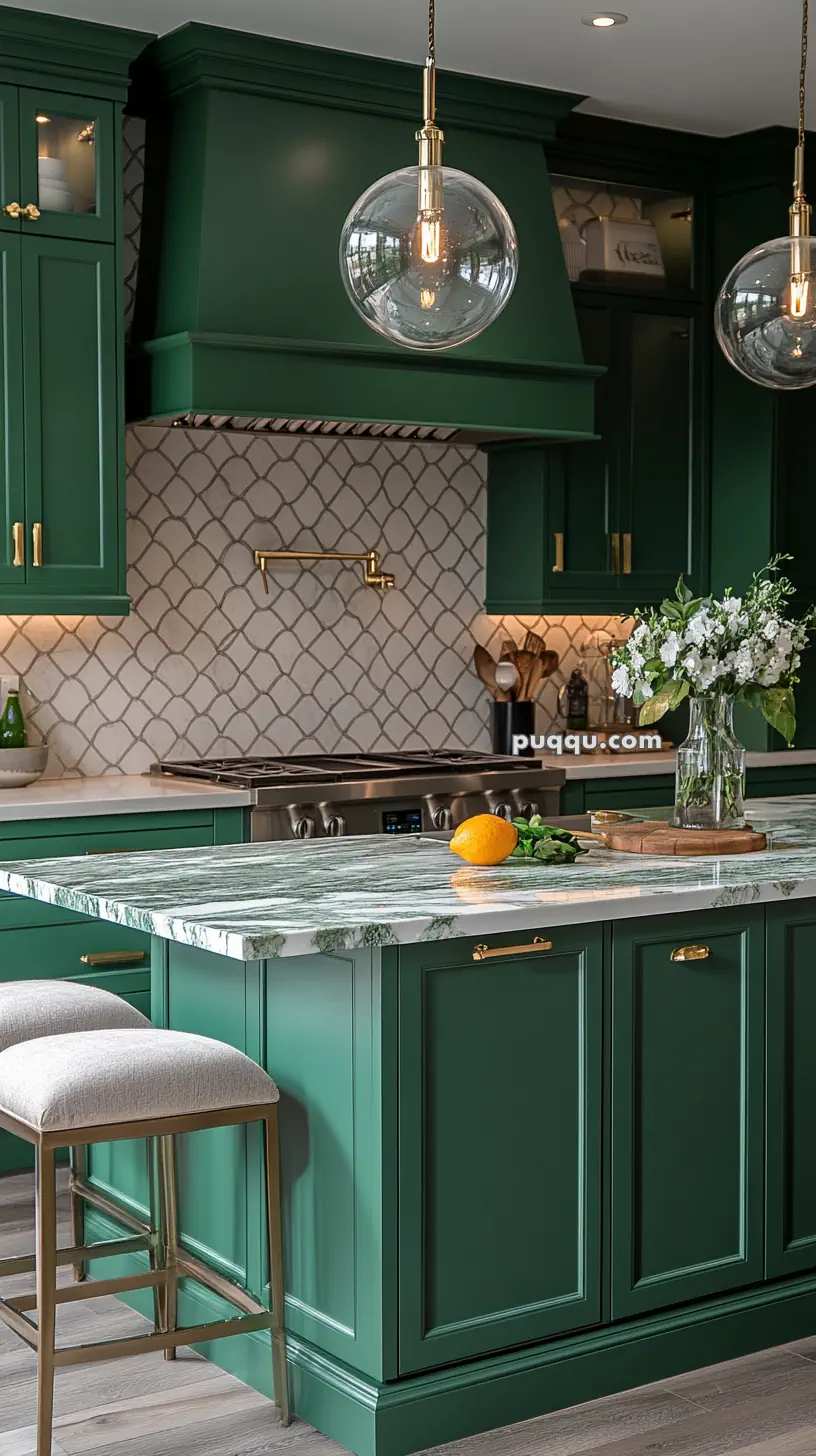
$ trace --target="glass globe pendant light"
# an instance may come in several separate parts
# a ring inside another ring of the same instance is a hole
[[[428,54],[423,79],[423,127],[415,134],[419,147],[419,166],[402,168],[378,180],[358,199],[345,222],[340,243],[340,269],[348,295],[362,318],[381,335],[407,348],[438,351],[458,346],[478,336],[500,315],[512,292],[518,272],[518,248],[513,224],[503,205],[483,183],[466,173],[442,165],[443,134],[436,123],[435,0],[429,0]]]
[[[808,0],[804,0],[799,95],[799,121],[789,235],[772,240],[750,251],[738,262],[724,282],[715,309],[715,333],[727,359],[742,374],[757,384],[774,389],[800,389],[816,384],[816,239],[810,236],[811,208],[806,199],[804,185],[805,97],[808,21]]]

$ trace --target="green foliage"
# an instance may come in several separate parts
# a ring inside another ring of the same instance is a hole
[[[533,815],[529,821],[521,816],[511,821],[518,831],[518,844],[511,854],[512,858],[559,866],[573,863],[579,854],[588,852],[570,832],[544,823],[540,815]]]

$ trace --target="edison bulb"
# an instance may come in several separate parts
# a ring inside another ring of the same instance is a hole
[[[747,378],[765,387],[777,389],[800,389],[816,384],[816,238],[784,236],[753,249],[738,262],[722,286],[715,310],[716,336],[729,362]]]
[[[456,169],[434,166],[404,168],[379,179],[361,196],[347,218],[340,241],[340,269],[348,295],[365,322],[383,336],[406,347],[423,350],[446,350],[475,338],[499,316],[512,293],[518,270],[518,247],[513,224],[504,206],[481,181]]]

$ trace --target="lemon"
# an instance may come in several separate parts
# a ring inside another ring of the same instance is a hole
[[[497,865],[506,859],[516,847],[518,840],[518,830],[501,817],[491,814],[480,814],[465,820],[457,829],[450,842],[450,849],[470,864],[488,866]]]

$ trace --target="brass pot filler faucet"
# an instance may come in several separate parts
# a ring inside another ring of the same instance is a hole
[[[394,575],[381,570],[380,554],[375,549],[364,553],[354,553],[282,550],[255,550],[254,561],[261,573],[265,593],[269,594],[268,575],[268,562],[275,560],[327,560],[358,561],[364,563],[364,581],[366,585],[377,588],[383,593],[394,585]]]

